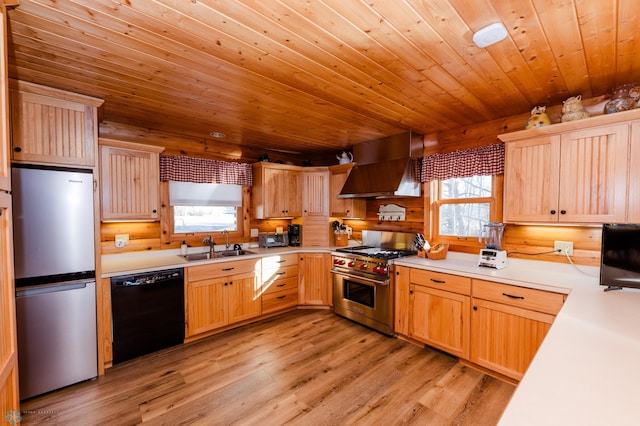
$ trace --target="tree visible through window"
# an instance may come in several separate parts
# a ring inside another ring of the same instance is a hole
[[[473,176],[465,178],[454,178],[440,181],[438,185],[438,195],[434,205],[437,209],[438,224],[436,229],[439,237],[476,237],[480,235],[483,224],[491,221],[491,212],[493,201],[493,176]]]

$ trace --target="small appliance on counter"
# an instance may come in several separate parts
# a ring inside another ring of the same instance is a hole
[[[506,251],[501,249],[503,233],[504,231],[504,223],[489,222],[484,225],[484,228],[479,238],[480,243],[484,234],[485,244],[485,248],[481,250],[479,255],[478,266],[483,267],[487,267],[497,269],[502,269],[506,267],[507,254]]]
[[[288,226],[288,241],[289,239],[288,245],[291,246],[296,246],[296,247],[301,245],[301,225],[299,224],[291,224],[289,225]]]
[[[287,234],[283,233],[264,233],[259,235],[259,247],[263,248],[278,247],[285,247],[289,245],[289,239]]]

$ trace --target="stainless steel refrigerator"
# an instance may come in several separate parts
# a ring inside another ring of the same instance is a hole
[[[22,165],[13,165],[12,172],[14,227],[14,245],[19,376],[20,380],[20,398],[25,399],[97,376],[97,358],[93,192],[95,187],[91,170]]]

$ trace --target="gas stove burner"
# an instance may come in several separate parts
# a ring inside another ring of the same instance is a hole
[[[416,251],[406,250],[383,250],[378,252],[367,254],[370,256],[379,259],[392,259],[414,255],[418,254]]]

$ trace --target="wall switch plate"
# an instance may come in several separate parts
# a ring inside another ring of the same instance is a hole
[[[115,246],[119,248],[121,248],[129,244],[129,234],[116,234],[115,237]]]
[[[572,256],[574,254],[573,249],[573,242],[555,241],[554,242],[554,250],[556,250],[555,254]],[[560,250],[559,252],[557,251]]]
[[[251,228],[253,229],[250,229],[250,237],[254,238],[259,236],[259,229],[255,228]]]

